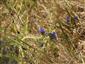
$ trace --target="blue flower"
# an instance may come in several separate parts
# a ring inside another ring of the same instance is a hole
[[[51,39],[56,39],[56,33],[54,32],[53,32],[49,33],[50,40]]]
[[[67,16],[66,18],[66,22],[69,23],[70,21],[70,16]]]
[[[45,33],[45,29],[41,27],[39,30],[40,33],[43,34]]]
[[[78,21],[78,17],[76,16],[74,16],[74,21]]]

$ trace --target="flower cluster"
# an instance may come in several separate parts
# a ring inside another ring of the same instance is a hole
[[[48,35],[51,40],[55,39],[55,41],[57,37],[56,36],[56,32],[54,32],[46,33],[44,28],[40,28],[39,31],[42,35]]]
[[[69,21],[70,23],[71,18],[72,17],[68,16],[66,18],[66,23],[69,24]],[[78,17],[76,16],[73,17],[75,23],[76,22],[78,21]]]

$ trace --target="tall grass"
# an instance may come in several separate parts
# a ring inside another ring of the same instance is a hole
[[[83,39],[85,35],[83,34],[81,34],[81,31],[85,28],[81,25],[84,21],[79,14],[79,13],[83,13],[76,7],[80,4],[84,4],[84,0],[80,1],[74,0],[76,1],[68,0],[70,1],[64,0],[27,0],[1,0],[0,3],[0,64],[85,64],[85,55],[83,51],[83,49],[80,45],[83,40],[84,42],[84,39]],[[72,4],[76,2],[80,3],[78,4]],[[83,7],[82,9],[84,9]]]

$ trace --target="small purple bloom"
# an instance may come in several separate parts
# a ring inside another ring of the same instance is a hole
[[[68,24],[70,21],[70,16],[68,16],[66,18]]]
[[[74,21],[78,21],[78,17],[76,16],[74,16]]]
[[[53,32],[49,33],[50,40],[51,39],[56,39],[56,33],[54,32]]]
[[[39,30],[40,33],[43,34],[45,33],[45,29],[41,27]]]

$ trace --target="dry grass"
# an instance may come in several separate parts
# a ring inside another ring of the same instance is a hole
[[[83,0],[46,0],[0,0],[0,64],[85,64],[85,1]],[[51,40],[49,36],[49,34],[45,35],[43,35],[39,32],[39,28],[44,26],[46,33],[55,32],[57,33],[56,37],[58,38],[55,40]],[[66,17],[69,16],[71,17],[71,20],[70,24],[67,24],[67,22]],[[78,22],[74,23],[76,21],[73,19],[75,16],[79,17],[78,18]]]

